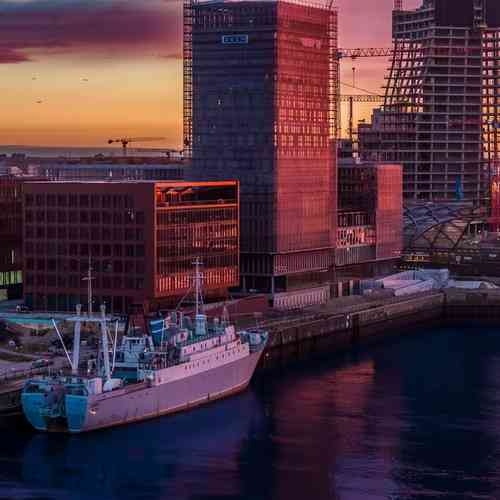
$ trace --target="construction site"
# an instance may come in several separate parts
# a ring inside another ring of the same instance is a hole
[[[477,274],[496,267],[497,249],[496,236],[500,220],[498,188],[500,115],[500,12],[498,4],[492,0],[423,0],[418,8],[406,9],[402,0],[395,0],[392,27],[393,46],[389,48],[359,50],[359,57],[390,56],[383,95],[370,94],[343,98],[350,104],[348,135],[360,162],[388,162],[401,164],[403,168],[403,194],[405,217],[404,262],[410,266],[433,265],[450,265]],[[352,119],[352,102],[380,102],[381,106],[373,111],[371,123],[360,123],[356,134]]]

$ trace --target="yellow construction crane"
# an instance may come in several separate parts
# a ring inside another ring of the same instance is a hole
[[[108,140],[108,144],[121,143],[123,151],[123,155],[126,157],[128,144],[132,142],[141,142],[160,141],[166,139],[163,137],[140,137],[136,138],[124,137],[126,138],[110,139]]]
[[[368,103],[384,103],[384,96],[380,95],[372,94],[360,94],[356,95],[340,95],[340,101],[349,103],[349,123],[348,128],[349,138],[352,142],[354,139],[354,131],[353,116],[354,112],[353,108],[355,102]]]

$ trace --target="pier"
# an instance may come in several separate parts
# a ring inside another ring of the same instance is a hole
[[[278,366],[285,366],[290,363],[316,355],[326,355],[345,352],[360,347],[368,346],[388,338],[411,334],[415,327],[424,325],[468,323],[487,324],[500,324],[500,289],[478,290],[447,289],[443,291],[431,291],[403,297],[375,298],[356,303],[354,299],[350,301],[333,301],[327,305],[293,313],[263,321],[261,325],[269,331],[270,337],[267,348],[258,369],[261,373]],[[21,392],[22,382],[17,375],[0,379],[0,406],[8,400],[13,400]]]

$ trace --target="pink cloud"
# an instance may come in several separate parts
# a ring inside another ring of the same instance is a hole
[[[38,54],[42,51],[62,53],[85,52],[102,54],[106,50],[121,49],[124,55],[153,52],[170,54],[179,52],[182,34],[181,3],[151,1],[145,2],[117,0],[108,1],[82,0],[70,3],[62,0],[41,1],[17,4],[0,1],[0,55],[0,62],[10,62],[14,59],[19,63],[33,58],[33,53]]]

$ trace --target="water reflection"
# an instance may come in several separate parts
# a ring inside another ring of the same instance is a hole
[[[238,494],[241,490],[237,458],[243,443],[258,431],[263,422],[262,408],[253,391],[248,391],[240,396],[192,412],[101,432],[75,436],[36,434],[26,442],[22,456],[22,484],[29,484],[34,492],[43,496],[49,493],[52,498],[91,498],[173,498],[222,497]]]
[[[256,381],[252,389],[237,397],[188,413],[116,429],[79,436],[61,436],[0,431],[2,438],[0,453],[0,498],[75,499],[204,499],[297,500],[313,499],[366,500],[370,499],[500,498],[500,332],[467,330],[457,331],[440,329],[430,334],[426,332],[375,348],[342,361],[313,361],[295,368],[271,373]]]

